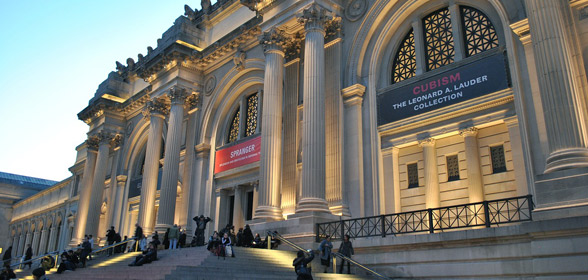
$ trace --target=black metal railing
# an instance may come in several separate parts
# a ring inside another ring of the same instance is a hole
[[[360,263],[340,253],[336,252],[332,252],[331,254],[334,262],[335,261],[337,257],[343,259],[357,267],[363,270],[369,274],[381,279],[389,280],[389,278],[379,273]],[[298,245],[285,238],[276,232],[267,231],[268,236],[271,238],[277,239],[296,250],[304,251],[306,255],[307,250]],[[333,272],[336,273],[336,265],[333,261]]]
[[[518,197],[445,207],[436,208],[407,212],[351,219],[322,223],[318,223],[316,229],[316,237],[317,243],[328,234],[334,240],[340,240],[346,234],[353,238],[394,235],[400,234],[426,232],[432,233],[455,229],[473,227],[488,227],[517,222],[531,221],[533,208],[532,195]]]

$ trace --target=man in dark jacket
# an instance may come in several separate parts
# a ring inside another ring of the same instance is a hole
[[[135,247],[133,251],[136,251],[135,248],[138,248],[138,244],[143,237],[143,231],[141,227],[140,227],[138,223],[137,222],[134,235],[135,243]]]
[[[82,244],[82,250],[80,256],[82,267],[86,267],[86,261],[92,250],[91,245],[88,239],[85,239]]]
[[[243,237],[244,241],[243,242],[245,247],[251,247],[254,239],[254,237],[249,225],[246,225],[244,230],[243,231]]]
[[[31,245],[29,244],[27,244],[27,249],[25,253],[24,265],[23,268],[27,265],[29,266],[29,270],[32,266],[32,262],[30,261],[33,255]]]
[[[305,252],[301,250],[297,252],[297,258],[294,259],[293,264],[294,265],[296,274],[298,275],[297,280],[312,280],[313,278],[312,279],[311,269],[307,267],[307,264],[311,262],[314,258],[314,252],[311,250],[306,251],[311,254],[310,255],[309,257],[305,257]]]
[[[346,234],[345,236],[344,234],[344,239],[341,244],[338,252],[345,256],[350,258],[352,254],[353,256],[354,254],[354,250],[352,244],[353,243],[349,240],[350,236]],[[345,263],[345,259],[341,259],[341,265],[339,270],[339,274],[342,274],[343,268]],[[347,274],[350,274],[350,264],[348,260],[347,263]]]
[[[154,245],[153,243],[149,243],[147,250],[142,253],[141,255],[137,256],[134,262],[128,265],[131,266],[141,266],[146,263],[151,263],[151,262],[156,260],[157,258],[157,250]]]
[[[109,230],[108,230],[106,235],[108,244],[109,246],[114,244],[116,240],[116,233],[113,225]],[[115,248],[109,248],[108,251],[107,255],[110,256],[113,254],[113,249]]]
[[[12,246],[10,246],[4,253],[2,260],[3,260],[4,266],[10,266],[12,255],[11,257]]]
[[[211,221],[210,217],[205,218],[204,215],[200,215],[199,217],[197,216],[193,218],[197,225],[195,233],[196,237],[196,246],[203,246],[204,244],[204,233],[206,228],[206,224]]]

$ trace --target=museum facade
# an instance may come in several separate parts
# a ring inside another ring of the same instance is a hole
[[[117,65],[77,117],[89,125],[88,139],[76,148],[78,154],[71,177],[44,192],[14,204],[9,239],[22,255],[21,242],[38,235],[37,253],[80,243],[86,233],[103,239],[109,226],[130,237],[138,223],[148,235],[177,223],[191,233],[196,229],[192,218],[203,214],[214,219],[210,231],[231,224],[238,228],[250,223],[255,229],[278,228],[287,237],[302,239],[314,235],[314,222],[399,213],[532,195],[534,221],[588,216],[588,95],[585,52],[588,46],[588,1],[489,0],[471,1],[449,0],[422,1],[354,0],[218,0],[214,5],[204,0],[200,11],[185,5],[185,11],[148,51]],[[45,226],[67,223],[58,234],[43,233]],[[51,207],[33,207],[46,201]]]

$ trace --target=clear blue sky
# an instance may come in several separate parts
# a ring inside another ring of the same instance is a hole
[[[71,176],[69,169],[75,162],[76,154],[75,147],[85,141],[89,126],[77,119],[77,113],[84,109],[100,84],[115,67],[115,61],[125,62],[131,56],[136,62],[138,53],[146,54],[147,45],[156,48],[156,41],[173,23],[176,18],[184,13],[184,3],[200,10],[200,1],[179,0],[153,1],[121,0],[86,1],[40,0],[0,0],[0,171],[59,181]]]

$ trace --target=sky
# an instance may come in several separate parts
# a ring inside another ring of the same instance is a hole
[[[148,46],[156,47],[156,42],[162,35],[184,11],[184,4],[200,10],[200,0],[139,1],[135,0],[70,1],[58,0],[1,0],[0,5],[0,172],[4,172],[58,181],[68,178],[71,174],[68,168],[74,165],[76,157],[76,147],[87,139],[88,126],[77,118],[77,114],[84,109],[97,90],[99,84],[107,78],[109,72],[116,70],[115,62],[119,61],[126,65],[127,58],[132,57],[136,62],[139,52],[146,56]]]

